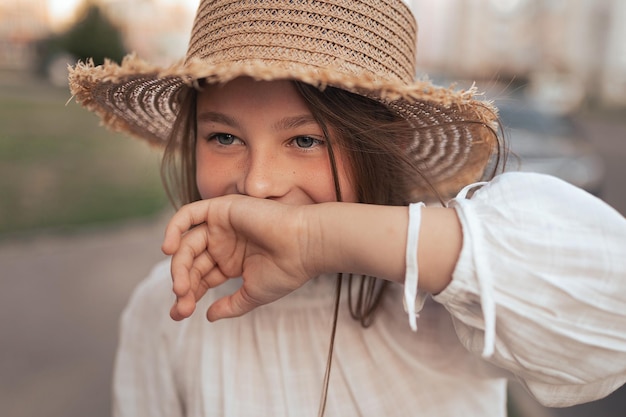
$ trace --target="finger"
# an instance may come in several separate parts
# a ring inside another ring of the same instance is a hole
[[[173,282],[173,291],[178,296],[182,296],[195,287],[200,279],[215,265],[206,250],[208,244],[207,229],[206,225],[195,228],[187,233],[182,241],[179,249],[173,254],[171,262],[171,271]],[[197,271],[193,276],[190,275],[194,267]]]
[[[196,301],[194,295],[190,292],[182,297],[177,297],[175,304],[172,307],[170,311],[170,317],[175,320],[179,321],[189,317],[195,310],[196,305]]]
[[[181,297],[190,292],[192,285],[192,279],[190,275],[190,272],[194,257],[193,252],[191,248],[185,247],[176,253],[172,258],[170,266],[173,286],[173,291],[177,297]]]
[[[213,268],[207,276],[193,279],[193,281],[197,281],[197,284],[193,285],[190,291],[181,296],[177,296],[176,301],[169,312],[172,319],[179,321],[192,315],[195,310],[197,302],[206,293],[208,289],[219,285],[228,279],[217,268]],[[193,269],[190,276],[192,276],[199,273],[197,269]]]
[[[215,267],[215,263],[207,251],[205,251],[194,259],[193,264],[189,273],[190,281],[190,290],[194,293],[196,300],[200,299],[212,285],[212,281],[208,278],[215,273],[216,269],[219,274],[219,269]]]
[[[188,292],[184,295],[177,298],[170,311],[170,315],[172,319],[179,321],[191,316],[195,310],[198,301],[206,293],[208,289],[216,287],[227,281],[229,279],[217,268],[213,268],[205,278],[199,280],[197,287]]]
[[[211,322],[226,318],[240,317],[262,304],[255,301],[247,295],[247,293],[243,286],[229,296],[226,296],[219,299],[210,306],[207,312],[207,319]]]
[[[220,269],[216,267],[211,270],[203,279],[201,283],[205,285],[205,292],[210,288],[215,288],[224,283],[233,277],[226,276]],[[201,287],[195,292],[197,300],[203,295]]]
[[[164,238],[161,249],[165,254],[170,255],[174,254],[178,249],[181,242],[181,237],[188,232],[191,227],[205,222],[210,202],[209,200],[202,200],[185,205],[174,214],[166,226]]]

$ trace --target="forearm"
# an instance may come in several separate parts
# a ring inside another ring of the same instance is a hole
[[[408,207],[401,207],[340,203],[327,203],[315,205],[316,214],[313,229],[310,234],[318,244],[315,253],[322,255],[317,259],[320,272],[348,272],[369,275],[400,283],[404,283],[405,273],[405,257],[408,221]],[[418,246],[419,288],[425,292],[437,293],[443,290],[449,283],[461,249],[462,241],[461,227],[455,210],[446,208],[424,207],[422,211],[422,217]]]

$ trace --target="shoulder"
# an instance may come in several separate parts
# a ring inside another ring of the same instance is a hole
[[[508,172],[497,176],[488,182],[474,184],[467,187],[453,200],[457,202],[465,200],[466,190],[476,189],[471,199],[475,201],[493,200],[510,201],[521,199],[534,199],[538,198],[547,199],[563,198],[564,197],[580,199],[586,199],[593,196],[589,194],[585,191],[570,184],[554,176],[539,173],[527,172]]]
[[[558,178],[544,174],[525,172],[512,172],[499,175],[489,182],[481,183],[471,198],[465,198],[465,192],[461,193],[449,204],[460,212],[471,212],[475,215],[481,216],[493,216],[492,219],[505,217],[523,221],[531,218],[548,222],[568,222],[587,223],[595,225],[609,224],[616,225],[622,228],[626,226],[626,222],[623,216],[610,206],[595,196]]]

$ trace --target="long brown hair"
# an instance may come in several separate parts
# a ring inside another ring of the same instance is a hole
[[[415,177],[422,178],[422,173],[406,158],[404,150],[408,147],[414,135],[414,131],[408,122],[377,101],[336,88],[328,87],[323,91],[303,83],[295,83],[297,89],[307,104],[314,117],[325,133],[331,160],[331,167],[335,167],[333,147],[337,146],[341,148],[348,161],[352,183],[355,188],[357,199],[361,203],[385,205],[407,205],[410,201],[412,186],[415,182]],[[352,317],[366,327],[371,324],[377,307],[387,285],[387,281],[366,276],[356,277],[350,274],[348,278],[349,285],[348,304]],[[335,184],[338,184],[337,173],[334,169]],[[353,289],[356,280],[356,295]]]

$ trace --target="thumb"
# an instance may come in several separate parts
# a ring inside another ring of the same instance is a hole
[[[209,308],[207,312],[207,319],[211,322],[213,322],[221,319],[239,317],[251,311],[262,304],[261,303],[254,301],[247,293],[242,285],[237,291],[230,295],[221,298],[214,302]]]

